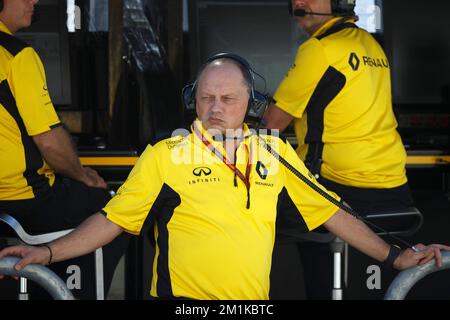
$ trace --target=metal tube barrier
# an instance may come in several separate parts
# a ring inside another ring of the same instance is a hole
[[[404,270],[398,274],[389,287],[385,295],[384,300],[403,300],[414,285],[423,278],[428,275],[435,272],[447,269],[450,269],[450,252],[442,252],[442,267],[440,268],[437,267],[434,259],[425,265],[423,266],[419,266]]]
[[[74,297],[63,281],[51,270],[41,265],[33,264],[27,266],[20,271],[16,271],[14,267],[20,259],[16,257],[6,257],[0,260],[0,274],[4,275],[22,277],[29,279],[36,282],[42,287],[56,300],[74,300]]]
[[[342,256],[345,250],[345,242],[341,239],[337,237],[330,243],[330,248],[333,254],[334,259],[333,266],[333,275],[334,273],[333,279],[332,300],[343,300],[342,278],[341,279],[342,270],[341,272],[342,266]]]

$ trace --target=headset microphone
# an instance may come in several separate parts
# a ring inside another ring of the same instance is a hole
[[[307,15],[311,15],[328,16],[336,16],[336,14],[330,13],[324,13],[308,12],[303,9],[296,9],[295,11],[294,9],[293,15],[297,17],[303,17]]]

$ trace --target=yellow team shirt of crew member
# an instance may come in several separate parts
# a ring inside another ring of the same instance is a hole
[[[53,170],[46,164],[39,151],[33,142],[32,136],[46,132],[59,125],[60,121],[52,104],[47,87],[44,69],[41,61],[34,49],[13,36],[4,24],[0,21],[0,164],[1,168],[0,175],[0,200],[17,200],[32,199],[39,196],[39,193],[51,187],[55,178]]]
[[[325,24],[300,46],[294,64],[280,85],[274,97],[277,106],[295,118],[294,127],[299,145],[297,152],[301,159],[305,160],[311,143],[320,141],[324,144],[322,158],[321,175],[325,178],[346,185],[369,188],[390,188],[397,187],[406,183],[405,167],[406,155],[400,136],[396,130],[397,124],[391,105],[390,66],[382,49],[375,39],[366,31],[355,26],[354,19],[333,18]],[[344,23],[351,27],[340,28]]]
[[[156,241],[156,252],[154,260],[151,296],[164,298],[181,297],[196,299],[268,299],[270,269],[275,236],[275,225],[278,195],[285,190],[298,209],[298,218],[306,230],[312,230],[326,221],[339,209],[306,186],[261,147],[260,139],[269,140],[270,145],[289,162],[316,183],[292,147],[277,137],[270,135],[250,135],[247,127],[245,141],[241,142],[236,152],[236,165],[240,172],[245,173],[248,180],[236,178],[234,172],[223,161],[221,157],[228,159],[221,143],[212,138],[197,119],[190,134],[164,140],[145,150],[124,184],[104,209],[106,217],[130,233],[137,235],[144,232],[144,226],[155,220],[154,234]]]

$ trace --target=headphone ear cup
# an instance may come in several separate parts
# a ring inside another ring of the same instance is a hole
[[[353,0],[331,0],[332,12],[334,14],[344,16],[350,16],[355,14],[354,11],[355,6],[357,1]]]
[[[257,91],[254,91],[254,96],[250,99],[248,112],[247,114],[249,119],[258,120],[262,119],[264,115],[269,103],[269,99],[268,96]]]
[[[187,110],[195,110],[195,88],[196,84],[194,83],[187,85],[182,89],[182,96],[184,105]]]

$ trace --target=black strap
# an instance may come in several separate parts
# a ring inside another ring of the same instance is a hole
[[[15,56],[25,48],[30,46],[29,45],[21,40],[11,35],[4,32],[0,31],[0,45],[4,47],[7,51],[9,51],[11,55]]]
[[[391,245],[390,248],[388,256],[384,262],[382,263],[382,267],[385,269],[390,270],[394,270],[394,262],[400,254],[402,250],[401,249],[400,247],[393,245]]]
[[[316,178],[319,176],[322,163],[322,156],[324,145],[322,141],[322,136],[324,129],[323,119],[326,106],[329,104],[342,89],[345,84],[345,76],[334,68],[329,68],[320,81],[307,107],[308,118],[314,117],[314,121],[308,122],[308,134],[304,141],[308,143],[308,152],[305,161],[305,165]],[[347,18],[344,18],[339,20],[323,34],[316,36],[318,40],[347,28],[358,28],[353,22],[347,22]],[[330,93],[326,95],[322,93],[325,92]],[[323,98],[327,96],[329,98]]]
[[[308,144],[308,153],[307,153],[305,161],[305,165],[313,175],[317,178],[319,176],[322,163],[322,156],[324,144],[320,141],[321,142],[316,142]]]
[[[340,72],[331,66],[330,66],[324,74],[317,85],[305,109],[307,116],[307,133],[305,137],[305,143],[308,144],[308,152],[306,156],[305,163],[312,174],[317,175],[320,173],[320,168],[322,164],[322,155],[324,146],[322,138],[325,128],[324,122],[325,110],[331,102],[341,91],[344,87],[346,82],[345,76]]]
[[[316,38],[319,40],[320,40],[330,35],[338,32],[344,29],[351,28],[358,28],[358,26],[352,22],[346,22],[346,19],[343,18],[343,19],[338,20],[336,23],[325,32],[324,33],[317,36]]]

